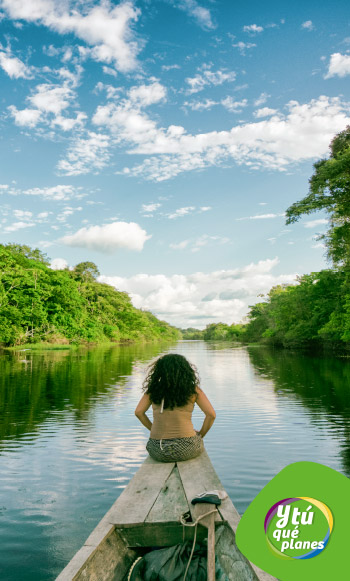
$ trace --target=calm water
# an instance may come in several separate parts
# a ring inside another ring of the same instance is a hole
[[[346,359],[326,359],[263,349],[196,341],[180,343],[173,347],[134,346],[72,351],[19,352],[0,354],[0,581],[52,581],[69,560],[120,493],[145,457],[146,431],[132,414],[141,393],[141,385],[147,364],[161,352],[173,351],[182,353],[198,366],[203,388],[217,409],[217,421],[205,440],[208,452],[223,483],[239,511],[243,511],[267,482],[288,463],[301,460],[321,462],[350,476],[350,361]],[[197,412],[194,421],[195,427],[200,427],[201,415]]]

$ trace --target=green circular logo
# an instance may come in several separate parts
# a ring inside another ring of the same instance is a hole
[[[273,505],[266,514],[264,525],[265,532],[268,544],[275,555],[283,559],[308,559],[319,555],[327,545],[333,528],[333,517],[329,507],[320,501],[309,497],[295,497],[281,500]]]

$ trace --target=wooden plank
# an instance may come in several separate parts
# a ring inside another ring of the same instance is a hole
[[[184,527],[179,523],[147,523],[137,526],[117,529],[118,533],[122,536],[127,546],[131,548],[146,547],[162,547],[173,546],[177,544],[181,544],[185,541],[192,541],[194,537],[194,527]],[[207,532],[204,527],[200,527],[197,532],[197,540],[202,541],[207,538]]]
[[[132,526],[143,523],[155,502],[159,494],[175,465],[174,463],[165,463],[157,462],[148,457],[126,487],[109,512],[108,517],[110,523],[123,527]]]
[[[102,581],[123,580],[130,566],[137,554],[128,548],[124,540],[113,530],[111,534],[102,541],[97,547],[84,545],[76,554],[57,578],[56,581],[81,581],[85,580],[94,581]]]
[[[181,515],[189,511],[189,506],[184,491],[177,467],[175,465],[172,471],[161,490],[145,521],[149,523],[174,522],[179,522]]]
[[[191,500],[197,495],[203,492],[211,490],[225,490],[218,476],[215,471],[206,450],[201,455],[194,459],[183,462],[178,462],[177,465],[191,513],[192,519],[195,521],[198,515],[208,511],[212,505],[202,504],[191,505]],[[234,537],[240,517],[232,502],[229,497],[223,500],[215,517],[215,521],[216,525],[226,520],[232,530],[232,542],[235,549],[241,556],[242,561],[247,563],[251,568],[253,576],[260,581],[276,581],[274,577],[266,573],[247,560],[240,553],[236,547]],[[206,524],[204,520],[203,524]]]
[[[192,506],[191,501],[195,496],[206,491],[215,490],[224,490],[223,486],[213,467],[206,451],[203,451],[198,457],[187,461],[177,463],[180,476],[193,520],[195,520],[201,514],[208,512],[209,508],[207,504],[206,505],[197,504]],[[215,516],[215,522],[221,522],[221,517],[218,512]],[[209,506],[215,508],[214,504]],[[203,508],[205,506],[205,511]]]

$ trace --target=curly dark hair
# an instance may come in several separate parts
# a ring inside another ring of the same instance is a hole
[[[145,393],[149,394],[151,402],[160,405],[164,397],[164,409],[172,409],[175,407],[182,407],[188,403],[192,395],[196,394],[196,387],[199,386],[200,381],[197,369],[184,356],[177,354],[166,354],[155,361],[150,367],[143,383],[143,388]]]

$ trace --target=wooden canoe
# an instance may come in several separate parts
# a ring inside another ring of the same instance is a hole
[[[185,462],[169,463],[157,462],[148,457],[114,504],[87,539],[84,545],[75,555],[55,581],[126,581],[132,563],[150,547],[167,547],[193,539],[194,527],[183,527],[179,519],[182,514],[190,512],[193,523],[202,514],[215,507],[208,504],[191,505],[191,500],[197,495],[207,490],[224,490],[205,450],[199,457]],[[235,543],[235,533],[240,517],[231,500],[227,497],[218,508],[215,518],[215,551],[222,568],[230,581],[275,581],[275,579],[248,561],[239,551]],[[198,524],[197,540],[206,539],[208,531],[203,524]]]

